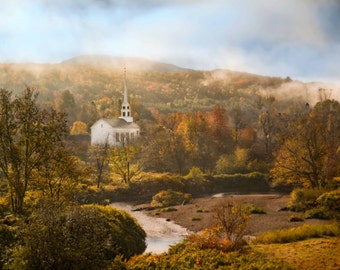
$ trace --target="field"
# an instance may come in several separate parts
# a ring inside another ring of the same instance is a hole
[[[149,215],[154,215],[171,220],[175,223],[184,227],[193,232],[196,232],[213,225],[216,221],[214,217],[214,209],[223,204],[231,203],[241,205],[255,205],[261,208],[265,211],[265,214],[252,214],[250,222],[248,234],[251,235],[255,235],[270,230],[300,226],[304,224],[314,224],[325,223],[329,221],[317,220],[306,220],[299,222],[289,222],[288,219],[293,215],[298,216],[302,214],[281,210],[286,206],[289,199],[289,195],[273,194],[255,194],[239,195],[235,194],[229,195],[221,195],[223,194],[201,198],[196,198],[190,203],[182,205],[171,207],[172,212],[165,209],[157,209],[146,211]],[[134,207],[137,208],[142,208],[141,204]]]
[[[252,214],[248,234],[255,236],[272,230],[296,227],[308,224],[317,224],[330,223],[330,221],[312,219],[304,220],[297,222],[289,222],[288,220],[292,215],[297,216],[302,216],[302,214],[283,210],[286,206],[289,200],[289,195],[271,194],[254,194],[240,195],[236,194],[228,195],[216,194],[218,195],[194,199],[191,203],[162,209],[145,210],[149,215],[156,216],[170,220],[184,227],[193,232],[197,232],[204,228],[214,225],[215,221],[214,216],[214,209],[222,204],[231,203],[241,205],[256,205],[266,213],[260,214]],[[338,254],[340,254],[340,237],[324,237],[320,238],[310,238],[306,240],[280,244],[260,244],[255,242],[250,244],[251,250],[257,254],[262,254],[264,259],[272,262],[283,262],[287,269],[311,269],[340,270],[340,260]],[[135,208],[141,208],[146,207],[149,205],[139,205]]]
[[[289,264],[292,268],[297,269],[309,269],[336,270],[340,269],[340,239],[337,237],[333,237],[331,238],[320,238],[310,239],[302,241],[284,244],[274,244],[258,245],[254,246],[255,249],[261,252],[268,254],[272,257],[282,260]]]

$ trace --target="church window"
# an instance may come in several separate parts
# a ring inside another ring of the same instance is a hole
[[[117,131],[116,136],[116,142],[117,142],[121,141],[119,139],[119,133]]]
[[[125,109],[125,106],[123,106],[123,109]]]
[[[128,113],[127,113],[129,117],[130,115],[129,111]]]
[[[123,116],[125,117],[125,112],[123,112]]]

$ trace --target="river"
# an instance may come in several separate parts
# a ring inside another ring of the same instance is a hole
[[[136,219],[141,226],[147,234],[146,242],[147,246],[145,252],[151,252],[156,254],[166,252],[170,246],[175,244],[181,241],[185,237],[189,234],[189,231],[185,228],[170,221],[166,221],[166,219],[162,218],[155,217],[149,216],[142,211],[132,211],[132,205],[125,203],[113,203],[110,205],[116,208],[127,212]]]

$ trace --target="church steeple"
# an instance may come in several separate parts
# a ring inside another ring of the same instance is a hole
[[[127,122],[133,122],[133,117],[131,116],[131,112],[130,105],[128,101],[128,93],[126,83],[126,68],[124,68],[124,95],[122,104],[121,109],[121,115],[119,118],[123,119]]]

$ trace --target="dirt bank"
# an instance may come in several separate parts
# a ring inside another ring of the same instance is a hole
[[[291,215],[299,215],[299,213],[295,213],[288,211],[281,211],[287,204],[289,197],[288,195],[268,194],[248,194],[246,195],[218,195],[207,197],[194,199],[192,203],[184,205],[174,206],[178,211],[164,212],[159,209],[149,210],[143,210],[149,215],[165,218],[171,220],[175,223],[184,227],[191,231],[196,232],[213,225],[216,221],[214,217],[214,209],[219,206],[229,202],[240,205],[245,204],[253,204],[262,208],[267,214],[253,214],[250,222],[249,231],[249,235],[255,235],[265,231],[282,228],[286,228],[308,224],[324,223],[328,221],[316,220],[305,220],[302,222],[289,222],[288,219]],[[137,208],[142,208],[141,204],[134,207]]]

